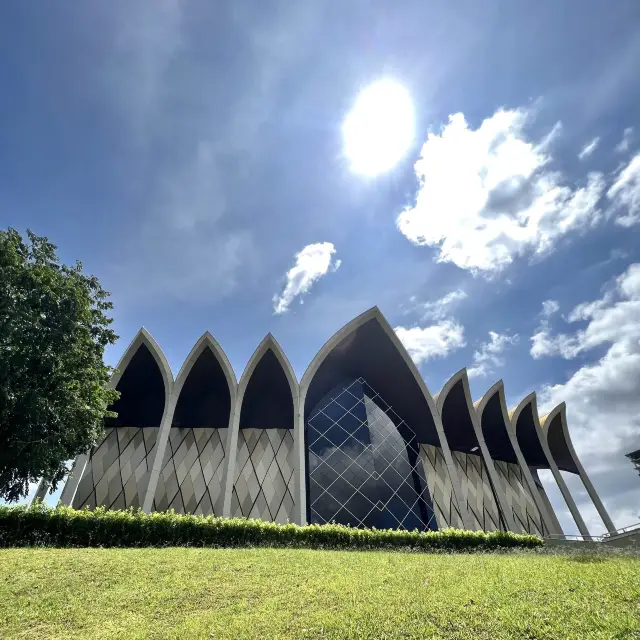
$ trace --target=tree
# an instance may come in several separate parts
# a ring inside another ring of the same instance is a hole
[[[113,369],[103,363],[104,348],[118,338],[109,326],[113,320],[105,314],[113,307],[97,278],[83,274],[80,261],[71,267],[61,264],[56,253],[56,246],[29,231],[27,241],[14,228],[0,231],[0,497],[12,502],[27,494],[30,484],[43,478],[55,488],[68,471],[65,463],[88,449],[104,436],[104,418],[115,416],[107,409],[120,395],[107,385]]]

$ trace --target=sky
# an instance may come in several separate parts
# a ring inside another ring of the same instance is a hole
[[[640,447],[640,214],[640,6],[636,0],[496,1],[487,3],[408,0],[402,3],[356,0],[340,3],[236,0],[232,3],[177,0],[114,0],[108,3],[28,3],[11,0],[0,4],[0,226],[33,231],[54,241],[64,262],[82,261],[112,295],[118,341],[105,355],[114,366],[139,328],[145,325],[163,349],[175,375],[196,340],[208,329],[225,349],[238,377],[261,339],[271,331],[283,347],[299,379],[321,345],[346,322],[377,304],[416,361],[433,395],[462,367],[468,368],[474,401],[501,378],[510,407],[535,390],[541,414],[564,400],[576,450],[618,528],[640,521],[640,480],[623,454]],[[362,174],[348,151],[345,124],[364,89],[381,80],[403,87],[413,104],[413,133],[399,162],[376,175]],[[591,532],[604,530],[578,479],[565,474]],[[549,473],[542,478],[567,534],[578,532]]]

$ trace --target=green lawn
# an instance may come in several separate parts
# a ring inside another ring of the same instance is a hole
[[[530,552],[502,554],[428,554],[389,552],[350,552],[268,549],[16,549],[0,551],[0,638],[377,638],[513,638],[640,639],[640,557],[555,555]]]

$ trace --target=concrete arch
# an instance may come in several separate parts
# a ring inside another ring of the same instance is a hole
[[[470,453],[477,447],[489,475],[494,495],[507,529],[515,531],[515,525],[512,513],[501,490],[498,476],[492,459],[490,455],[479,423],[479,419],[472,401],[466,368],[463,368],[452,376],[446,383],[436,399],[436,404],[450,448],[465,453]],[[465,433],[465,417],[468,425]],[[452,435],[452,429],[456,429],[456,433]],[[451,414],[450,419],[444,414]],[[468,426],[472,426],[470,432]]]
[[[141,348],[145,347],[152,357],[162,379],[164,395],[163,407],[158,426],[161,432],[166,421],[174,383],[172,371],[162,350],[148,331],[143,327],[138,332],[121,358],[109,382],[110,388],[117,389],[125,374]],[[60,504],[72,505],[79,486],[89,469],[90,451],[77,457],[73,465],[70,475],[61,495]]]
[[[529,467],[524,458],[511,424],[507,407],[503,381],[499,380],[475,403],[474,407],[478,417],[480,428],[483,434],[490,455],[493,459],[502,460],[506,462],[516,462],[519,466],[532,497],[548,530],[554,532],[555,524],[548,511],[547,506],[542,499],[535,483]]]
[[[236,471],[236,460],[242,408],[246,392],[253,375],[259,364],[268,352],[272,353],[279,364],[286,378],[292,398],[294,449],[297,437],[295,416],[297,409],[299,393],[299,385],[292,367],[282,348],[273,335],[269,332],[258,346],[250,358],[238,383],[233,414],[233,419],[228,433],[225,479],[225,492],[223,512],[224,517],[230,517],[233,485]],[[297,496],[293,495],[294,503]]]
[[[568,429],[566,414],[566,405],[563,401],[548,414],[540,419],[543,436],[554,460],[560,470],[564,470],[579,475],[586,490],[609,533],[615,533],[616,529],[575,451]]]
[[[320,349],[307,368],[301,380],[296,427],[298,432],[303,436],[298,439],[296,452],[298,464],[296,495],[299,502],[299,522],[305,525],[307,518],[306,493],[305,444],[304,439],[306,415],[321,398],[323,389],[328,391],[337,371],[344,373],[345,366],[351,375],[366,369],[368,382],[380,391],[384,390],[386,399],[412,426],[421,442],[427,442],[441,447],[446,463],[456,504],[466,527],[469,522],[466,505],[462,505],[460,484],[435,402],[416,366],[391,326],[377,307],[373,307],[352,320],[335,333]],[[389,386],[389,368],[395,361],[394,387]]]
[[[519,403],[516,408],[510,411],[511,426],[515,433],[524,456],[529,466],[536,469],[545,468],[550,469],[581,535],[585,537],[590,537],[588,530],[566,484],[563,479],[550,451],[548,445],[541,428],[537,409],[537,398],[536,393],[532,392]]]
[[[236,377],[232,367],[223,349],[207,330],[198,340],[188,355],[179,372],[174,384],[169,404],[166,411],[166,418],[163,422],[158,438],[148,489],[145,496],[143,509],[146,513],[151,511],[166,450],[167,444],[177,405],[184,386],[194,366],[205,351],[209,349],[223,372],[230,393],[230,406],[228,427],[232,422],[237,386]]]

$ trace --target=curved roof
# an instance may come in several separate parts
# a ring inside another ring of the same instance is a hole
[[[471,398],[466,368],[463,368],[452,376],[445,384],[436,397],[436,406],[442,418],[443,427],[451,450],[466,452],[478,452],[479,444],[473,423],[475,410]]]
[[[528,465],[535,468],[549,468],[549,463],[544,451],[542,444],[542,440],[543,436],[539,421],[537,409],[537,397],[534,391],[528,395],[513,409],[509,413],[512,427],[516,435],[520,449]]]
[[[566,404],[563,402],[557,406],[548,414],[540,419],[543,435],[546,439],[548,445],[555,462],[560,470],[567,471],[579,475],[580,471],[576,463],[576,454],[572,444],[567,425],[566,414]]]
[[[475,404],[475,409],[479,418],[480,426],[483,436],[491,457],[505,462],[517,464],[518,459],[510,438],[509,439],[510,420],[505,398],[503,381],[499,379]]]
[[[303,375],[300,385],[301,395],[304,401],[305,421],[311,411],[338,379],[364,377],[369,385],[409,424],[421,442],[439,445],[440,441],[437,432],[434,419],[436,412],[434,401],[414,363],[392,328],[377,307],[373,307],[351,321],[333,335],[318,352]]]
[[[179,393],[194,365],[206,348],[210,349],[221,368],[231,392],[235,395],[237,384],[236,376],[230,363],[223,349],[207,330],[198,340],[189,353],[178,374],[175,381],[175,389]]]
[[[148,348],[155,361],[162,376],[165,390],[165,395],[168,401],[173,383],[173,375],[167,360],[158,344],[146,329],[142,327],[127,348],[118,363],[110,380],[110,386],[116,389],[121,378],[133,357],[141,346],[144,345]]]
[[[175,411],[172,420],[173,426],[224,427],[228,425],[232,404],[235,400],[237,383],[233,370],[226,355],[218,343],[209,332],[205,332],[193,347],[181,368],[174,385],[174,393],[176,397]],[[224,419],[215,420],[224,413]]]
[[[241,403],[239,422],[240,428],[294,428],[295,405],[298,395],[298,383],[292,368],[282,349],[270,332],[263,340],[252,355],[238,384],[238,398]]]
[[[109,408],[117,413],[117,417],[105,419],[105,426],[122,426],[159,427],[163,416],[170,400],[173,386],[173,377],[167,361],[159,346],[144,328],[138,332],[120,360],[109,382],[110,386],[121,392],[120,398]]]

